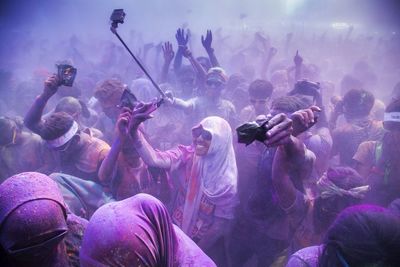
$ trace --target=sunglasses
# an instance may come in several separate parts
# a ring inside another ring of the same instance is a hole
[[[212,139],[212,135],[209,131],[202,129],[204,128],[199,127],[197,128],[192,129],[192,134],[193,138],[199,138],[201,136],[203,140],[207,141],[211,141]]]
[[[206,82],[207,86],[221,87],[223,84],[222,82],[210,80],[207,80]]]

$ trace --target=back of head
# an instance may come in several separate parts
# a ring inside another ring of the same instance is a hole
[[[60,99],[55,108],[55,112],[64,112],[72,116],[74,116],[78,115],[82,113],[82,108],[81,104],[78,99],[74,98],[76,97],[67,96]]]
[[[277,98],[272,102],[271,109],[277,111],[290,114],[291,113],[298,111],[298,110],[308,108],[309,106],[302,97],[301,97],[297,95],[292,95],[294,96],[284,96]]]
[[[248,90],[249,92],[250,97],[251,97],[259,99],[266,99],[271,97],[273,90],[273,85],[268,81],[260,79],[257,79],[251,83]]]
[[[138,194],[133,197],[117,202],[110,203],[103,206],[96,211],[91,218],[84,235],[80,256],[81,265],[85,267],[92,266],[173,266],[175,258],[176,244],[176,237],[170,217],[164,205],[158,199],[146,194]]]
[[[375,100],[373,94],[368,91],[361,89],[351,89],[344,95],[343,100],[344,113],[347,118],[358,118],[368,116],[374,104]]]
[[[95,89],[94,96],[101,102],[107,102],[114,98],[118,100],[121,98],[123,92],[126,87],[120,80],[116,79],[108,79],[98,84]]]
[[[371,265],[376,266],[388,267],[400,266],[400,260],[398,253],[400,246],[400,219],[386,209],[378,206],[362,205],[350,207],[341,212],[329,229],[323,241],[324,248],[319,260],[319,266],[323,267],[350,266],[358,267]]]
[[[338,213],[349,206],[359,204],[369,190],[366,179],[362,177],[353,169],[349,167],[336,167],[330,168],[325,172],[317,182],[317,187],[319,191],[319,196],[315,199],[313,216],[314,218],[314,228],[317,233],[321,233],[325,231],[335,218]]]
[[[49,116],[44,122],[44,124],[40,134],[43,139],[46,140],[53,140],[60,137],[66,133],[72,126],[74,122],[74,120],[72,116],[64,112],[56,112]]]
[[[345,94],[352,89],[361,89],[363,86],[362,82],[354,77],[354,76],[348,74],[343,77],[340,83],[341,94],[343,95]]]

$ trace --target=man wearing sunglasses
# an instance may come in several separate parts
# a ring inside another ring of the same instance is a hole
[[[88,221],[69,213],[57,184],[46,175],[34,172],[27,172],[18,174],[9,178],[0,185],[0,266],[8,267],[9,266],[17,267],[22,266],[26,267],[35,266],[47,267],[54,266],[79,266],[79,251],[84,231]]]
[[[210,116],[218,116],[223,118],[228,121],[232,125],[236,125],[236,111],[234,105],[229,101],[221,97],[222,92],[225,88],[228,78],[224,70],[219,67],[209,68],[206,76],[205,89],[203,94],[187,101],[174,97],[170,93],[166,101],[170,104],[185,111],[185,113],[191,116],[191,123],[199,123],[204,118]]]

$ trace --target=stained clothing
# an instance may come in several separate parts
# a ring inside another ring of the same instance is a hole
[[[312,247],[307,247],[300,250],[295,253],[290,257],[286,267],[317,267],[318,265],[318,259],[320,255],[322,252],[323,246],[310,246]]]
[[[74,176],[82,178],[82,179],[91,181],[98,182],[98,170],[102,162],[106,156],[110,149],[110,146],[105,142],[92,136],[86,135],[89,140],[79,152],[73,155],[72,154],[72,159],[63,159],[61,153],[60,160],[60,172],[68,174]]]
[[[22,132],[20,136],[20,140],[15,144],[3,147],[0,147],[0,182],[4,181],[7,178],[22,172],[42,170],[41,172],[49,171],[56,166],[53,158],[55,153],[50,150],[45,142],[37,134]]]
[[[228,123],[224,120],[218,117],[209,117],[200,122],[204,130],[209,131],[212,135],[211,145],[207,154],[203,156],[196,156],[193,146],[180,146],[175,149],[164,152],[157,152],[159,158],[167,160],[171,163],[169,168],[175,193],[172,202],[172,216],[173,220],[188,236],[201,243],[201,239],[207,236],[207,231],[213,227],[213,222],[218,218],[229,220],[234,219],[234,210],[238,203],[237,192],[237,169],[235,155],[233,148],[231,130]],[[223,234],[223,227],[219,233]]]
[[[368,119],[363,119],[351,123],[347,123],[341,127],[334,130],[332,135],[333,141],[333,155],[339,154],[340,160],[340,164],[344,166],[353,166],[353,160],[352,158],[360,144],[365,141],[375,141],[379,140],[383,137],[384,131],[383,127],[382,122]]]
[[[127,155],[122,152],[118,155],[117,168],[113,173],[110,187],[112,196],[117,200],[122,200],[140,193],[144,193],[149,194],[161,200],[164,204],[168,203],[170,196],[170,187],[166,171],[161,169],[147,166],[138,155]]]
[[[368,141],[360,144],[356,152],[353,157],[354,160],[363,166],[369,169],[369,173],[367,178],[369,183],[371,187],[371,191],[367,195],[366,199],[363,201],[366,203],[378,204],[379,205],[386,206],[392,201],[400,197],[400,179],[395,177],[395,179],[391,178],[390,173],[390,167],[386,166],[385,168],[379,167],[379,162],[382,156],[383,152],[383,147],[382,142],[376,141]]]
[[[293,234],[291,213],[298,214],[297,210],[285,210],[280,207],[278,197],[272,183],[272,167],[275,154],[277,148],[265,148],[260,157],[258,162],[256,179],[251,184],[248,189],[247,198],[243,199],[242,208],[239,214],[234,227],[229,249],[231,261],[234,266],[241,266],[255,254],[257,257],[259,266],[269,266],[277,255],[289,246],[289,242]],[[302,202],[304,190],[302,183],[302,178],[307,176],[304,171],[311,168],[314,157],[312,151],[306,150],[304,162],[298,163],[299,169],[290,173],[290,177],[296,188],[299,192],[299,205],[303,211],[299,215],[302,220],[308,207]]]
[[[52,173],[50,176],[57,184],[61,192],[65,202],[71,212],[85,219],[89,219],[96,210],[103,205],[110,202],[114,201],[113,197],[108,193],[104,192],[104,188],[100,185],[92,181],[88,181],[77,177],[61,173]]]
[[[216,266],[179,228],[172,224],[171,219],[165,206],[159,201],[150,195],[144,194],[140,194],[121,201],[108,204],[96,211],[90,221],[85,234],[80,255],[82,267],[117,266],[163,266],[167,267],[178,266]]]
[[[9,178],[0,185],[0,240],[1,244],[0,251],[0,265],[17,267],[20,266],[72,266],[76,267],[80,266],[78,255],[84,231],[86,227],[87,221],[69,213],[68,209],[56,184],[47,176],[39,173],[29,172],[19,174]],[[47,239],[43,240],[43,235],[51,235]],[[36,238],[42,241],[32,243]]]

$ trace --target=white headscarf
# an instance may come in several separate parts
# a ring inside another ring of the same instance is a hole
[[[212,134],[211,144],[207,154],[203,156],[194,156],[193,162],[194,174],[191,178],[184,207],[182,228],[186,233],[190,233],[190,229],[196,221],[201,198],[203,194],[207,197],[210,202],[215,205],[214,216],[232,219],[234,209],[238,202],[237,197],[237,169],[235,155],[232,142],[232,131],[227,121],[219,117],[214,116],[203,119],[200,124],[203,128]],[[194,192],[190,192],[191,188],[197,188],[196,196],[190,196]],[[198,186],[191,186],[194,184],[198,184]]]

